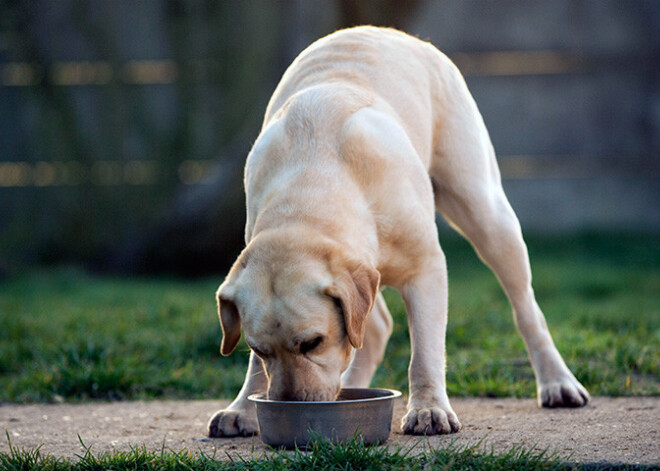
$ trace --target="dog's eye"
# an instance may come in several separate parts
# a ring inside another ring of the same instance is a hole
[[[300,344],[300,351],[303,355],[315,349],[320,345],[323,340],[323,336],[318,336],[310,340],[306,341],[305,341]]]

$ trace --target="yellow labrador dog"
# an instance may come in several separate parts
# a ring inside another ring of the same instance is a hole
[[[217,293],[223,335],[221,353],[228,356],[234,349],[243,331],[251,352],[245,384],[229,408],[217,412],[208,424],[210,437],[254,434],[258,431],[255,407],[246,400],[251,393],[266,392],[271,400],[333,400],[341,387],[367,387],[384,354],[393,323],[379,290],[386,284],[399,290],[406,304],[411,340],[408,411],[401,423],[405,434],[454,433],[462,427],[450,404],[445,386],[445,336],[447,320],[447,270],[434,219],[436,209],[471,242],[483,260],[497,275],[513,307],[516,324],[525,342],[537,378],[539,403],[544,406],[583,406],[590,396],[571,373],[555,347],[531,286],[530,266],[519,223],[504,194],[492,144],[479,111],[460,73],[450,60],[430,44],[389,28],[360,27],[336,32],[310,45],[288,68],[267,106],[263,127],[246,161],[245,180],[247,204],[246,245]]]

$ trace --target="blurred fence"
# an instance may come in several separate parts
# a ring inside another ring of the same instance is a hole
[[[561,0],[550,2],[466,0],[426,1],[269,1],[233,2],[193,1],[63,1],[2,2],[0,15],[0,258],[6,265],[26,262],[101,261],[122,251],[124,258],[165,257],[168,251],[199,264],[206,260],[220,270],[240,247],[244,208],[241,202],[240,163],[258,131],[267,99],[288,62],[311,41],[340,27],[363,22],[397,26],[434,43],[459,65],[481,110],[498,153],[506,190],[526,230],[562,232],[597,230],[660,231],[660,50],[660,3],[655,1]]]
[[[660,3],[614,1],[492,2],[451,2],[428,2],[419,14],[414,31],[448,53],[467,76],[467,82],[483,114],[497,152],[506,191],[526,230],[572,232],[582,230],[659,231],[660,224]]]

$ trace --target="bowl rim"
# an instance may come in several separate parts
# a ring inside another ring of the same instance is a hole
[[[385,388],[342,388],[342,390],[348,390],[383,391],[390,393],[383,396],[370,397],[359,399],[353,399],[326,401],[292,401],[270,400],[263,397],[266,393],[258,393],[248,396],[248,400],[257,403],[268,404],[297,405],[301,406],[310,405],[351,404],[373,402],[396,399],[402,396],[401,392],[397,390]]]

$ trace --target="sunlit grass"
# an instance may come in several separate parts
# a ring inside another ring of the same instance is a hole
[[[159,471],[172,470],[226,471],[259,470],[287,471],[292,470],[318,471],[347,470],[365,471],[374,470],[407,470],[411,471],[434,470],[525,470],[530,471],[551,470],[555,471],[591,469],[591,467],[561,463],[555,457],[542,452],[514,448],[506,453],[498,454],[478,451],[476,447],[447,445],[446,447],[413,452],[412,448],[366,447],[359,438],[338,446],[324,439],[318,439],[306,450],[281,451],[273,450],[265,454],[248,457],[214,456],[186,451],[163,450],[159,452],[149,451],[142,447],[136,447],[128,451],[107,452],[96,455],[89,450],[74,460],[64,459],[41,453],[39,449],[23,450],[10,446],[9,452],[0,454],[0,469],[11,471],[38,470],[42,471],[127,470]],[[629,469],[652,469],[643,467],[603,466],[598,469],[624,470]]]

